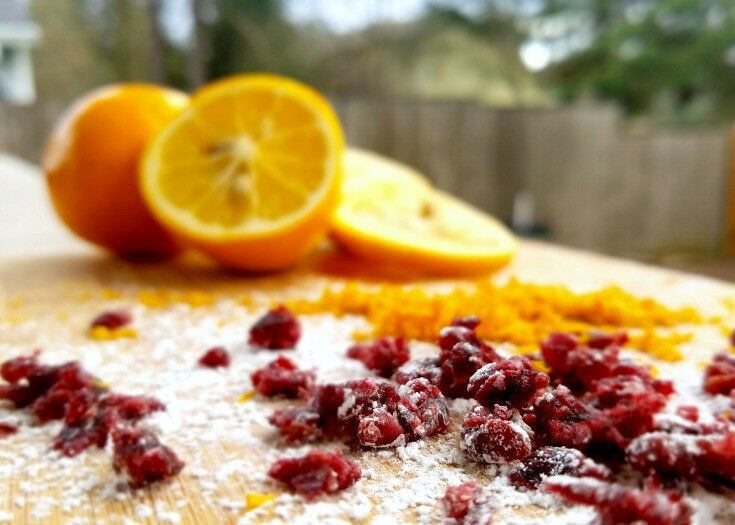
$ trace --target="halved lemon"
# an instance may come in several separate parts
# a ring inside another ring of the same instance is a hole
[[[426,179],[410,168],[373,154],[350,151],[345,155],[345,181],[342,200],[335,215],[332,228],[332,236],[350,251],[363,257],[413,268],[426,272],[441,274],[465,274],[491,271],[508,263],[516,252],[516,239],[499,221],[456,198],[433,188]]]
[[[207,86],[194,95],[190,108],[168,126],[148,147],[142,162],[142,194],[157,219],[186,243],[200,249],[225,265],[248,270],[282,269],[298,261],[327,231],[339,198],[344,140],[340,124],[330,104],[313,89],[290,79],[266,74],[234,76]]]

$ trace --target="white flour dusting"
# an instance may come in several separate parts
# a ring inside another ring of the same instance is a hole
[[[0,497],[0,523],[12,520],[16,508],[41,522],[53,515],[77,515],[93,513],[95,501],[119,501],[119,522],[132,521],[123,509],[130,508],[138,521],[154,519],[164,523],[187,523],[195,508],[208,508],[226,522],[244,525],[266,522],[287,524],[404,523],[408,520],[422,524],[440,523],[443,518],[439,501],[447,487],[473,478],[480,482],[493,498],[498,523],[525,525],[582,525],[594,520],[594,511],[585,507],[565,507],[546,494],[516,490],[507,480],[508,466],[485,466],[466,461],[459,448],[459,422],[473,404],[468,399],[449,402],[455,426],[446,435],[382,451],[352,451],[340,443],[286,447],[278,444],[278,436],[266,419],[273,410],[293,403],[255,398],[241,404],[236,398],[251,387],[249,375],[275,358],[279,352],[255,351],[244,343],[249,326],[261,312],[251,312],[232,301],[222,301],[208,309],[196,309],[181,305],[165,310],[149,310],[139,305],[132,308],[139,339],[92,342],[79,336],[80,324],[69,323],[67,338],[55,336],[52,341],[43,329],[44,319],[0,326],[5,335],[0,341],[0,356],[6,358],[26,353],[36,346],[44,347],[43,361],[58,362],[74,357],[117,391],[159,397],[169,408],[144,420],[188,464],[180,477],[197,486],[201,495],[193,495],[176,482],[153,490],[166,492],[167,498],[156,498],[154,508],[145,492],[132,493],[111,469],[109,451],[91,450],[76,458],[61,458],[47,447],[60,428],[59,422],[39,427],[28,414],[0,406],[0,418],[21,424],[21,432],[4,440],[0,454],[0,480],[29,474],[24,481],[14,483],[6,504]],[[316,446],[339,449],[362,466],[363,479],[347,491],[306,504],[302,498],[288,494],[266,476],[269,465],[279,457],[301,455]],[[303,337],[295,351],[285,352],[303,368],[316,368],[319,381],[340,381],[368,375],[362,364],[343,356],[354,331],[368,328],[360,317],[302,316]],[[721,346],[722,336],[711,327],[700,327],[694,341],[683,346],[684,354],[698,356],[680,363],[659,363],[660,377],[673,379],[679,391],[666,408],[666,417],[676,417],[673,410],[682,403],[699,405],[703,418],[729,401],[704,395],[701,391],[702,368],[698,365]],[[695,523],[702,525],[733,523],[720,512],[732,502],[696,487],[689,498],[696,509]],[[227,369],[214,370],[197,367],[196,360],[209,347],[222,344],[231,351],[232,365]],[[246,492],[279,494],[275,500],[248,512],[242,500]],[[431,354],[432,345],[413,345],[413,357]],[[24,345],[4,341],[32,341]]]

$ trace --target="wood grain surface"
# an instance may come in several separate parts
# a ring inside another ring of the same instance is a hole
[[[163,370],[170,364],[157,359],[157,352],[170,357],[170,350],[160,348],[162,337],[180,344],[181,362],[192,362],[202,349],[186,347],[182,338],[190,327],[202,326],[213,316],[221,319],[223,339],[235,341],[244,334],[254,312],[236,305],[245,296],[257,304],[308,293],[342,278],[324,270],[341,266],[344,260],[328,246],[289,274],[257,276],[228,273],[196,258],[155,265],[136,265],[115,260],[70,237],[55,221],[46,200],[41,181],[31,173],[2,175],[0,191],[0,359],[42,346],[55,358],[80,358],[89,369],[106,371],[105,380],[130,391],[181,395],[181,391],[160,382],[169,377],[187,377]],[[279,448],[257,428],[242,428],[235,437],[226,427],[218,434],[219,419],[205,415],[194,431],[218,437],[212,442],[188,436],[186,427],[171,430],[166,437],[188,462],[187,469],[174,482],[133,493],[110,494],[114,484],[109,454],[97,450],[60,462],[44,451],[53,429],[39,427],[27,418],[19,435],[0,441],[0,523],[22,524],[31,523],[233,523],[246,518],[241,503],[246,492],[267,490],[263,473]],[[731,315],[721,301],[735,298],[735,287],[726,283],[542,244],[523,242],[516,262],[496,276],[501,280],[513,275],[523,280],[566,284],[577,289],[594,289],[613,282],[640,295],[651,295],[670,305],[693,305],[710,314]],[[143,316],[137,325],[140,338],[109,343],[90,342],[85,328],[94,313],[111,306],[127,306]],[[377,505],[402,483],[402,462],[392,454],[369,453],[360,456],[361,466],[374,474],[360,482],[369,502]],[[153,289],[203,293],[228,302],[194,308],[181,305],[146,311],[136,302],[140,292]],[[714,328],[708,327],[684,348],[694,373],[702,373],[696,362],[719,348]],[[366,511],[357,518],[354,509],[341,508],[339,496],[322,504],[332,507],[319,522],[334,522],[341,513],[343,522],[371,522],[377,511]],[[287,523],[307,523],[317,518],[300,511],[302,503],[290,500],[287,507],[291,517],[280,515],[277,509],[262,513],[252,521],[267,522],[278,518]],[[457,445],[454,433],[426,443],[420,454]],[[410,476],[437,477],[435,498],[441,495],[443,466],[434,471],[410,474],[405,483],[410,484]],[[222,382],[221,399],[233,400],[239,391],[227,375]],[[513,509],[509,515],[535,515],[545,521],[545,511],[529,506]],[[231,410],[269,412],[275,405],[256,402]],[[394,517],[397,523],[418,521],[414,510],[399,510]],[[349,327],[334,321],[334,336],[349,338]],[[488,472],[478,467],[464,467],[476,478],[488,478]],[[193,387],[184,397],[213,395]],[[313,323],[313,330],[329,331],[322,320]],[[0,417],[14,413],[0,405]],[[233,374],[250,369],[245,361]]]

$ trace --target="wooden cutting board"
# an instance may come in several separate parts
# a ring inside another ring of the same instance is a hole
[[[164,438],[187,461],[187,467],[175,482],[132,493],[115,484],[108,451],[93,451],[63,462],[48,452],[48,443],[59,427],[35,425],[30,417],[22,416],[22,432],[0,442],[0,523],[237,523],[262,523],[280,519],[284,523],[394,523],[432,521],[432,506],[448,483],[468,475],[483,480],[493,476],[487,469],[453,462],[446,452],[456,446],[456,432],[402,452],[347,453],[358,459],[367,475],[352,496],[329,498],[306,511],[299,499],[284,498],[261,513],[245,513],[242,497],[251,492],[278,491],[266,481],[264,472],[275,457],[300,451],[277,446],[264,418],[278,403],[257,401],[237,403],[249,372],[271,358],[250,354],[243,341],[260,303],[307,294],[340,279],[321,270],[338,257],[329,247],[287,275],[247,276],[225,272],[195,259],[155,265],[134,265],[111,259],[69,236],[55,221],[47,203],[40,179],[30,174],[4,173],[0,185],[0,359],[42,347],[47,360],[79,359],[118,391],[156,395],[169,404],[169,413],[154,419]],[[650,295],[670,305],[693,305],[705,312],[735,318],[722,301],[735,299],[735,286],[726,283],[538,243],[523,242],[517,260],[496,278],[513,276],[529,281],[565,284],[581,291],[615,283],[640,295]],[[322,346],[347,344],[352,330],[365,322],[358,319],[338,320],[320,316],[305,322],[305,341],[298,358],[315,365],[328,358]],[[87,327],[92,315],[112,306],[132,307],[139,338],[99,343],[88,338]],[[224,373],[197,371],[193,365],[206,344],[227,344],[236,356],[233,368]],[[693,373],[702,374],[696,363],[723,345],[711,326],[686,347]],[[532,516],[547,522],[554,516],[527,501],[520,501],[515,507],[501,511],[500,522]],[[139,293],[164,290],[185,297],[159,309],[141,306]],[[443,454],[446,462],[427,467],[423,458]],[[416,506],[415,497],[420,490],[426,493],[428,500]],[[17,414],[0,406],[0,418]]]

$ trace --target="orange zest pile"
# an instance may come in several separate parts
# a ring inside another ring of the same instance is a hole
[[[633,347],[661,360],[676,361],[683,357],[675,344],[685,341],[688,335],[675,332],[661,335],[656,330],[703,322],[701,316],[692,308],[671,309],[652,299],[636,297],[616,285],[586,293],[576,293],[563,286],[532,284],[511,280],[504,284],[481,281],[446,292],[433,293],[422,288],[390,284],[370,286],[357,282],[348,282],[341,288],[328,288],[316,300],[293,300],[287,306],[298,313],[331,313],[338,316],[348,314],[364,316],[372,325],[372,336],[398,335],[418,340],[434,341],[440,329],[459,316],[476,314],[482,321],[477,330],[478,335],[489,341],[513,343],[522,352],[535,351],[538,344],[552,332],[558,331],[585,334],[594,329],[609,331],[633,329]]]

